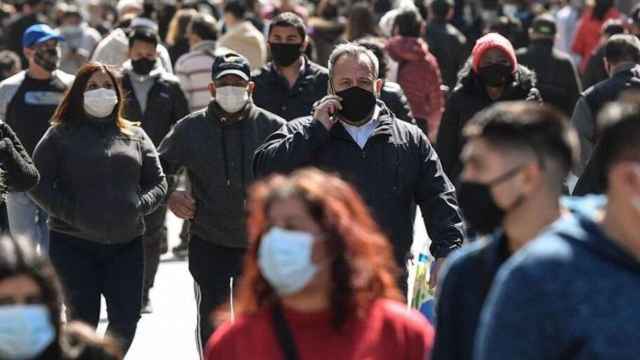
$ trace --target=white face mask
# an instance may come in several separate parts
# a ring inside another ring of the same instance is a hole
[[[312,257],[314,238],[310,233],[299,231],[292,231],[277,227],[274,227],[263,236],[258,252],[258,265],[263,276],[271,285],[279,295],[289,295],[301,291],[312,279],[318,270],[318,267],[312,262]]]
[[[225,112],[232,114],[242,110],[245,105],[249,99],[249,95],[246,87],[228,86],[216,88],[215,100]]]
[[[84,111],[91,116],[98,118],[103,118],[109,116],[113,111],[118,102],[117,95],[114,89],[98,88],[100,89],[90,90],[84,93]]]

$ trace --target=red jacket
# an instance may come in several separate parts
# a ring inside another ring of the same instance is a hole
[[[620,12],[615,8],[611,8],[607,13],[602,21],[592,18],[592,8],[585,10],[578,25],[571,50],[575,53],[581,56],[580,70],[584,71],[590,57],[600,41],[602,25],[609,19],[615,19],[620,17]]]
[[[317,360],[386,360],[391,359],[422,360],[427,359],[432,349],[434,333],[432,328],[421,314],[413,310],[409,310],[406,305],[388,300],[378,300],[373,304],[365,318],[349,320],[341,332],[337,332],[330,324],[330,312],[304,313],[285,308],[284,315],[291,330],[295,344],[301,359]],[[271,312],[266,309],[255,314],[240,317],[233,323],[225,323],[213,334],[208,343],[205,354],[205,360],[242,360],[246,359],[279,360],[284,358],[273,329]]]
[[[429,51],[426,42],[419,38],[398,36],[388,40],[386,47],[390,57],[399,63],[398,82],[406,95],[413,114],[416,119],[427,121],[426,128],[430,139],[435,139],[444,109],[444,101],[441,86],[442,82],[439,67],[436,59]]]

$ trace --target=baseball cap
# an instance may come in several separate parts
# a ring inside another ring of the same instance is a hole
[[[555,36],[557,30],[555,22],[552,16],[547,14],[543,14],[535,18],[531,26],[532,30],[534,33],[546,36]]]
[[[59,41],[63,41],[64,39],[60,34],[52,29],[52,28],[45,24],[37,24],[29,27],[25,32],[22,39],[22,44],[24,48],[29,48],[34,45],[38,44],[54,39]]]
[[[232,74],[240,77],[245,80],[250,80],[250,67],[247,59],[236,53],[230,52],[224,54],[218,55],[214,60],[212,67],[212,79],[215,80],[219,79],[224,76]]]

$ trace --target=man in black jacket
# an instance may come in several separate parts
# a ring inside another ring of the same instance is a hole
[[[621,34],[613,36],[607,41],[605,51],[605,65],[610,78],[595,85],[586,90],[578,100],[571,121],[579,133],[581,154],[579,163],[574,170],[576,175],[580,176],[591,155],[598,138],[598,133],[595,121],[595,117],[606,103],[617,99],[620,93],[629,89],[640,89],[640,39],[632,35]]]
[[[378,77],[378,63],[375,55],[365,48],[352,43],[337,46],[329,60],[331,94],[317,102],[312,116],[295,120],[271,136],[257,152],[254,161],[254,170],[259,177],[276,172],[287,172],[306,166],[314,166],[336,172],[353,183],[369,206],[381,227],[388,235],[393,245],[395,258],[399,267],[404,267],[412,243],[416,204],[420,206],[431,241],[431,254],[438,260],[431,279],[434,286],[438,267],[449,252],[462,245],[463,225],[457,205],[454,187],[443,172],[438,157],[426,137],[418,127],[398,120],[388,109],[383,102],[377,100],[383,83]]]
[[[325,68],[310,61],[304,54],[309,42],[303,21],[299,16],[292,13],[282,13],[274,18],[269,26],[268,39],[268,44],[273,60],[252,75],[255,85],[254,102],[257,106],[280,116],[289,121],[310,114],[314,103],[326,95],[328,74]]]
[[[172,212],[181,218],[190,221],[189,269],[197,285],[196,294],[199,304],[198,331],[198,347],[200,351],[213,331],[208,318],[211,312],[228,298],[230,278],[237,278],[241,271],[242,261],[247,245],[245,229],[245,210],[246,188],[255,180],[250,166],[254,151],[272,133],[285,124],[285,120],[254,105],[250,97],[255,85],[250,80],[250,70],[248,61],[240,55],[230,53],[215,58],[212,68],[213,82],[209,86],[213,99],[207,108],[193,113],[179,122],[161,143],[159,152],[168,175],[175,177],[179,168],[185,168],[191,183],[191,194],[185,191],[175,190],[175,181],[171,181],[168,204]]]
[[[535,18],[529,31],[530,45],[517,51],[517,58],[519,63],[534,71],[537,77],[537,86],[543,99],[564,112],[567,117],[571,115],[582,90],[577,71],[568,55],[554,49],[554,40],[556,33],[556,25],[553,17],[549,15],[542,15]]]
[[[156,48],[159,41],[157,35],[151,28],[138,28],[132,32],[129,38],[129,60],[123,65],[124,73],[122,80],[123,87],[127,96],[124,109],[126,118],[132,121],[141,122],[142,127],[152,140],[155,146],[159,145],[162,140],[177,121],[189,113],[188,103],[177,78],[165,72],[157,61],[157,53]],[[149,297],[150,290],[153,285],[163,247],[167,245],[167,232],[165,221],[167,208],[163,205],[151,214],[145,217],[145,222],[147,226],[143,239],[145,251],[145,277],[143,305],[143,313],[151,313],[152,309]]]
[[[467,41],[465,36],[454,26],[449,22],[453,15],[453,0],[431,0],[429,7],[431,18],[426,28],[425,35],[429,50],[437,59],[443,83],[452,90],[456,86],[458,73],[465,63],[467,59],[468,55]]]
[[[522,100],[541,101],[536,85],[536,78],[534,73],[518,63],[515,53],[509,40],[496,33],[490,33],[479,39],[474,47],[471,59],[461,71],[459,82],[446,104],[437,139],[436,148],[445,172],[449,178],[457,181],[463,166],[460,157],[464,142],[462,131],[467,122],[478,112],[496,102]]]

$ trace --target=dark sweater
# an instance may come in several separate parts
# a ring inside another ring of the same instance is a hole
[[[545,359],[624,360],[637,358],[640,351],[640,307],[640,261],[603,233],[602,228],[588,216],[576,216],[557,222],[549,231],[511,258],[499,272],[482,314],[477,337],[474,359],[482,360],[519,359]]]
[[[167,185],[155,147],[145,132],[140,127],[130,127],[131,135],[124,134],[110,121],[87,120],[81,124],[51,127],[34,150],[34,160],[41,174],[41,183],[30,192],[35,201],[49,213],[49,229],[76,237],[106,244],[125,243],[145,233],[144,215],[153,212],[161,203],[166,195]]]
[[[271,134],[284,124],[285,120],[254,105],[245,110],[240,119],[232,120],[225,117],[215,102],[211,102],[208,108],[193,113],[180,121],[162,142],[159,148],[160,155],[168,175],[174,179],[180,168],[186,168],[192,187],[192,195],[196,202],[196,212],[191,224],[191,233],[206,241],[226,247],[243,248],[247,246],[245,212],[246,189],[254,180],[251,165],[254,151]]]

